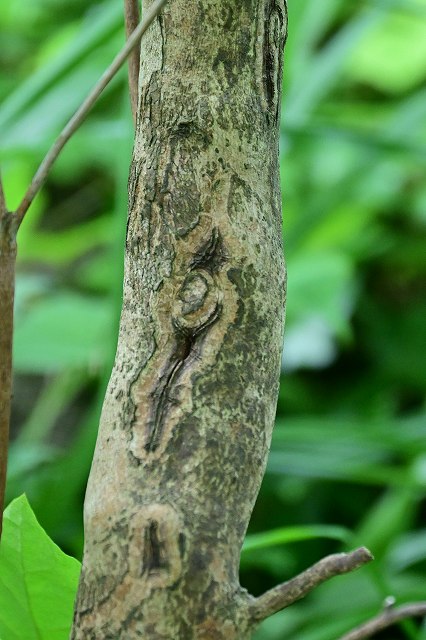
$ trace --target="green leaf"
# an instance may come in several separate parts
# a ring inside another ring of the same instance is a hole
[[[17,319],[16,325],[14,351],[14,362],[16,369],[22,372],[42,372],[56,373],[66,368],[80,368],[95,371],[104,365],[106,356],[109,352],[108,345],[115,327],[111,313],[109,300],[91,298],[68,293],[62,293],[57,295],[38,300],[26,310],[26,314]]]
[[[426,528],[416,531],[411,531],[402,536],[396,538],[389,551],[387,562],[391,572],[399,572],[404,570],[411,566],[426,560]]]
[[[271,451],[268,462],[268,473],[288,476],[323,479],[374,485],[387,485],[395,487],[415,487],[424,488],[425,482],[420,455],[414,459],[412,469],[408,469],[401,463],[397,464],[394,458],[403,456],[411,459],[424,444],[424,412],[409,419],[376,421],[372,420],[363,420],[353,421],[337,416],[330,418],[306,417],[305,419],[289,418],[284,422],[278,418],[274,432]]]
[[[64,554],[50,539],[38,523],[25,496],[21,496],[12,502],[6,510],[4,516],[4,525],[0,551],[0,635],[5,640],[67,640],[71,624],[74,600],[77,587],[80,568],[78,561]]]
[[[281,528],[268,531],[263,533],[259,533],[248,535],[244,543],[243,552],[250,552],[256,550],[283,544],[287,544],[321,538],[325,538],[349,543],[352,537],[351,531],[343,527],[327,525],[312,525],[308,526],[298,526]]]
[[[300,251],[298,255],[288,260],[288,301],[287,326],[284,351],[284,365],[288,370],[295,369],[301,366],[320,367],[330,364],[335,357],[337,350],[334,343],[336,337],[346,337],[350,334],[349,317],[354,303],[355,291],[352,264],[344,254],[319,251]]]
[[[356,81],[369,84],[382,91],[392,93],[401,93],[411,90],[421,83],[426,78],[426,21],[417,16],[404,13],[389,12],[381,23],[362,38],[350,61],[349,73]]]
[[[294,84],[290,88],[285,103],[286,118],[288,122],[304,122],[316,107],[340,80],[346,61],[363,37],[383,20],[383,12],[375,8],[370,8],[363,11],[352,20],[346,23],[326,44],[314,57],[310,66],[306,73],[294,79]]]
[[[380,497],[372,507],[358,530],[358,537],[372,552],[378,558],[384,554],[394,539],[406,529],[414,524],[417,505],[417,491],[407,486],[403,486],[388,490],[384,495]]]

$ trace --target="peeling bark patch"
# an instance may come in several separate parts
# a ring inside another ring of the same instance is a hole
[[[282,4],[282,0],[268,0],[265,6],[264,42],[263,49],[263,77],[264,89],[269,110],[273,117],[275,122],[278,122],[281,97],[282,57],[282,52],[286,37],[287,26],[286,28],[285,10]]]

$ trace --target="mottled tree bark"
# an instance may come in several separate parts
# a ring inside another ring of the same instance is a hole
[[[281,239],[281,202],[278,167],[278,137],[283,50],[287,20],[284,0],[172,0],[141,41],[142,66],[136,137],[129,183],[129,206],[123,307],[116,359],[102,413],[100,430],[85,502],[85,551],[72,634],[72,639],[97,640],[249,640],[258,621],[254,613],[254,599],[239,585],[238,572],[241,547],[266,464],[277,399],[284,318],[285,275]]]

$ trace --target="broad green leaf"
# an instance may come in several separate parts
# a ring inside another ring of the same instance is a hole
[[[424,446],[425,420],[424,412],[412,418],[403,420],[363,420],[353,421],[336,416],[328,418],[313,417],[278,420],[274,432],[271,451],[268,462],[269,473],[306,478],[318,478],[370,485],[386,485],[398,487],[425,487],[424,475],[420,473],[417,453]],[[403,456],[409,460],[413,459],[413,468],[407,468],[402,462],[398,465],[393,462],[397,456]]]
[[[25,496],[21,496],[12,502],[5,511],[3,531],[0,549],[0,636],[6,640],[68,640],[71,623],[74,599],[77,587],[80,568],[78,561],[64,554],[50,539],[38,523]]]
[[[64,409],[72,402],[88,380],[87,373],[81,370],[67,369],[65,371],[49,379],[40,393],[34,406],[31,414],[28,419],[22,426],[18,435],[13,442],[13,446],[26,450],[28,445],[47,442],[54,426]]]
[[[400,572],[411,566],[426,560],[426,528],[415,531],[411,531],[402,536],[396,538],[389,551],[386,558],[386,562],[392,572]]]
[[[25,261],[42,260],[46,263],[57,265],[66,264],[90,251],[110,243],[112,239],[112,231],[111,217],[104,216],[54,232],[42,231],[32,227],[31,232],[26,234],[20,244],[20,260]],[[112,270],[115,265],[110,265]]]
[[[287,325],[284,350],[284,365],[288,370],[302,366],[319,367],[329,365],[336,355],[335,337],[346,337],[349,333],[349,317],[354,301],[355,290],[351,263],[344,254],[319,252],[302,252],[288,260],[288,288],[287,292],[288,306]]]
[[[23,446],[19,446],[16,442],[12,442],[8,454],[8,483],[14,481],[16,476],[24,476],[32,473],[37,466],[53,460],[58,454],[58,449],[52,445],[27,443]]]
[[[417,492],[405,485],[400,488],[391,489],[377,500],[361,525],[357,534],[359,539],[362,539],[364,544],[369,547],[375,556],[380,557],[388,548],[392,540],[398,536],[404,529],[411,526],[414,521],[416,510],[417,496]]]
[[[14,349],[14,364],[17,371],[55,373],[67,368],[81,368],[95,371],[101,369],[109,350],[109,342],[112,338],[115,327],[108,300],[91,298],[69,293],[62,293],[33,303],[16,322]]]
[[[404,12],[387,12],[384,20],[368,33],[363,36],[350,58],[349,71],[350,76],[358,82],[367,83],[384,92],[397,93],[405,92],[419,85],[426,77],[426,20],[415,15],[411,15]],[[426,8],[426,3],[422,1],[423,7]]]

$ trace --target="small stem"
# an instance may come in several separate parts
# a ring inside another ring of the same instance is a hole
[[[408,618],[426,616],[426,602],[419,602],[404,605],[394,609],[390,608],[385,609],[382,613],[344,635],[338,640],[364,640],[389,627],[396,623]]]
[[[16,220],[19,227],[32,201],[43,185],[52,166],[66,143],[79,127],[102,92],[123,64],[135,46],[139,43],[140,39],[152,23],[168,0],[156,0],[146,12],[143,21],[138,25],[114,60],[93,88],[87,97],[66,125],[46,155],[39,167],[25,195],[16,212]]]
[[[0,217],[7,212],[7,207],[3,186],[3,184],[1,172],[0,173]]]
[[[140,40],[130,54],[128,61],[128,69],[129,89],[132,113],[135,126],[136,126],[136,121],[138,101],[138,88],[140,61]],[[124,0],[124,7],[126,34],[127,39],[134,31],[140,22],[139,0]]]
[[[250,607],[252,622],[259,622],[297,601],[305,596],[315,588],[332,577],[350,572],[373,560],[373,556],[366,548],[362,547],[352,552],[327,556],[311,567],[294,578],[268,591],[253,601]]]
[[[8,451],[10,419],[12,392],[12,352],[13,330],[13,313],[15,282],[16,248],[16,221],[14,215],[6,211],[4,197],[0,201],[0,331],[0,537],[2,529]]]

